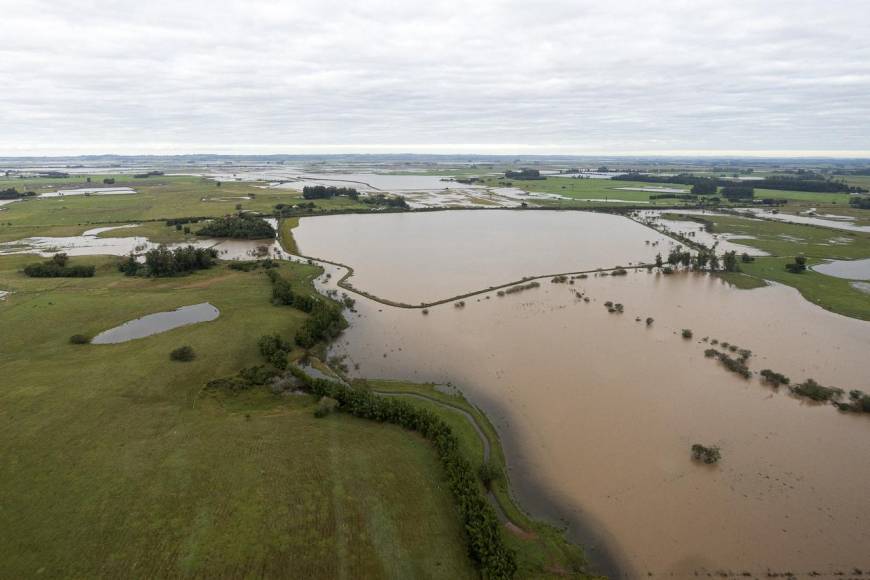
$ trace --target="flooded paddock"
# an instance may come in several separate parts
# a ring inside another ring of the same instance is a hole
[[[194,305],[181,307],[171,311],[161,312],[148,315],[126,322],[121,325],[100,333],[92,339],[91,344],[115,344],[143,338],[187,325],[214,320],[220,315],[219,309],[208,303],[201,303]]]
[[[832,574],[870,567],[870,504],[864,483],[870,479],[870,417],[839,413],[833,406],[809,403],[760,383],[756,375],[747,381],[704,355],[706,337],[731,342],[754,352],[748,363],[753,372],[769,367],[798,382],[811,377],[825,385],[868,390],[870,324],[827,312],[804,300],[794,289],[777,284],[749,291],[737,290],[706,274],[660,275],[643,270],[619,277],[589,277],[569,285],[542,281],[541,287],[502,297],[493,292],[467,299],[461,309],[450,303],[422,310],[389,307],[356,295],[358,311],[331,353],[344,356],[353,376],[451,383],[489,413],[503,437],[515,491],[523,507],[568,527],[571,535],[591,545],[599,562],[605,552],[615,559],[624,577],[663,576],[683,578],[711,574]],[[302,250],[320,228],[320,256],[355,266],[361,288],[373,283],[389,297],[439,295],[457,288],[484,287],[515,276],[519,266],[571,270],[577,262],[576,230],[595,233],[580,246],[606,252],[624,238],[632,252],[655,232],[634,233],[636,222],[601,220],[608,227],[564,227],[557,220],[538,222],[552,212],[514,213],[520,220],[491,238],[463,220],[461,211],[424,216],[441,220],[437,227],[398,221],[361,224],[371,216],[344,216],[361,223],[328,221],[334,218],[302,220],[310,231],[300,237]],[[723,460],[713,467],[692,462],[689,449],[694,442],[722,447]],[[438,240],[462,240],[451,262],[441,250],[426,254]],[[330,277],[317,281],[322,290],[334,288],[344,269],[326,264]],[[624,304],[624,314],[608,313],[604,301]],[[546,250],[523,232],[536,232],[549,244]],[[693,339],[681,338],[683,328],[693,329]]]
[[[397,213],[377,215],[344,215],[301,219],[293,235],[302,254],[351,265],[355,272],[349,281],[356,287],[386,299],[411,304],[433,301],[476,290],[517,281],[526,276],[537,276],[654,262],[657,252],[668,253],[672,240],[622,216],[590,212],[462,210],[430,213]]]
[[[857,260],[836,260],[817,265],[812,267],[813,270],[823,274],[840,278],[863,281],[870,280],[870,258]]]

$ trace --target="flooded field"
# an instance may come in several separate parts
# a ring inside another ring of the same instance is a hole
[[[141,317],[100,333],[92,339],[91,344],[115,344],[143,338],[187,325],[214,320],[220,315],[219,309],[208,303],[199,304],[181,307],[171,311],[155,313]]]
[[[870,280],[870,259],[864,259],[860,260],[837,260],[813,266],[812,269],[823,274],[851,280]]]
[[[862,232],[870,232],[870,226],[860,226],[850,222],[853,218],[839,216],[835,218],[831,216],[821,217],[817,217],[805,215],[796,215],[779,212],[775,213],[769,210],[754,208],[749,208],[740,211],[759,217],[775,220],[801,224],[816,225],[834,229]]]
[[[129,195],[138,193],[130,187],[94,187],[92,188],[61,189],[56,191],[39,194],[37,198],[50,198],[85,195]]]
[[[590,277],[573,285],[544,283],[538,288],[500,298],[493,292],[466,300],[462,309],[449,303],[422,311],[388,307],[360,297],[350,326],[332,352],[345,356],[352,375],[453,383],[490,414],[504,438],[514,487],[522,504],[533,512],[568,524],[573,536],[593,545],[599,563],[606,552],[625,577],[709,574],[829,573],[870,567],[870,504],[864,484],[870,477],[870,464],[866,461],[870,422],[866,416],[843,415],[830,406],[806,403],[786,393],[728,372],[720,363],[704,357],[704,336],[752,349],[751,370],[771,368],[799,381],[809,377],[844,389],[867,388],[870,324],[829,313],[806,301],[794,290],[777,284],[751,291],[737,290],[706,274],[655,275],[641,271],[621,277]],[[401,222],[365,224],[322,222],[319,228],[334,242],[318,241],[321,257],[348,263],[358,269],[359,286],[393,297],[437,295],[512,278],[520,265],[570,270],[592,249],[621,248],[643,251],[655,232],[635,232],[630,221],[573,224],[537,223],[528,231],[555,232],[546,249],[521,233],[527,230],[521,222],[500,225],[510,234],[489,238],[463,219],[460,211],[427,216],[442,220],[437,237],[422,245],[434,226]],[[703,466],[690,461],[691,444],[720,445],[724,457],[718,466]],[[467,261],[425,260],[437,240],[464,240],[453,256]],[[326,265],[331,277],[318,281],[322,288],[333,288],[343,269]],[[608,314],[604,301],[623,303],[625,314]],[[303,249],[316,238],[313,230],[299,237]],[[521,219],[538,220],[544,212],[512,214]],[[590,235],[581,244],[573,236],[578,229]],[[684,327],[694,331],[691,341],[679,336]],[[345,216],[363,223],[370,216]]]
[[[351,265],[356,270],[350,281],[354,286],[386,299],[413,304],[433,301],[476,290],[519,280],[523,277],[581,271],[654,262],[657,251],[667,255],[672,240],[623,217],[604,213],[540,211],[520,212],[478,210],[412,214],[346,215],[302,219],[293,234],[302,254]]]
[[[752,237],[725,233],[711,233],[706,231],[703,224],[687,219],[667,219],[662,216],[673,212],[658,210],[641,210],[633,214],[636,219],[660,230],[688,237],[712,249],[715,244],[718,252],[735,251],[740,254],[745,253],[752,256],[766,256],[768,253],[754,247],[741,244],[740,239],[748,239]],[[696,215],[715,215],[708,212],[685,210],[680,210],[679,214]]]

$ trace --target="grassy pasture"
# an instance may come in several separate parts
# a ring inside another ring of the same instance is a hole
[[[89,279],[28,279],[18,272],[33,256],[0,256],[0,288],[14,291],[0,306],[0,498],[0,575],[8,577],[276,577],[345,578],[372,577],[475,578],[466,556],[460,526],[434,453],[419,437],[400,429],[337,414],[321,420],[313,418],[314,401],[308,396],[276,396],[263,389],[232,398],[202,393],[205,382],[259,362],[256,338],[272,331],[290,337],[306,315],[294,309],[271,306],[269,282],[262,272],[236,272],[223,266],[179,278],[156,280],[122,277],[110,257],[74,258],[98,266],[97,276]],[[207,300],[222,311],[218,319],[119,345],[71,345],[67,339],[73,333],[93,334],[144,314]],[[281,266],[299,292],[310,292],[316,268],[299,264]],[[169,362],[168,352],[181,344],[192,344],[198,357],[191,363]]]

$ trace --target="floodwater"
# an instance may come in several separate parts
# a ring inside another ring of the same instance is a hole
[[[663,576],[682,578],[721,572],[824,574],[870,568],[870,498],[865,491],[870,475],[870,417],[841,414],[831,406],[811,404],[726,371],[718,362],[704,357],[702,337],[718,338],[752,350],[751,369],[771,368],[799,381],[809,377],[847,390],[868,387],[870,324],[830,313],[808,302],[792,289],[778,284],[749,291],[735,289],[706,274],[659,275],[641,270],[622,277],[588,277],[572,285],[544,283],[538,288],[499,298],[494,292],[465,300],[464,309],[449,303],[422,311],[385,306],[359,296],[351,324],[332,351],[347,356],[354,375],[454,384],[492,417],[504,440],[514,489],[523,507],[568,527],[571,535],[593,545],[592,553],[598,563],[613,558],[624,577]],[[432,227],[398,221],[359,225],[314,217],[306,228],[323,230],[333,243],[318,242],[322,258],[349,262],[361,275],[374,267],[383,278],[376,288],[359,278],[359,286],[396,298],[408,293],[407,278],[442,279],[433,296],[476,285],[483,275],[491,285],[516,276],[517,264],[533,270],[543,260],[557,272],[575,268],[578,244],[559,226],[538,223],[539,212],[519,212],[510,236],[496,236],[498,253],[511,257],[501,261],[487,244],[489,230],[470,230],[460,212],[441,212],[438,240],[462,240],[471,267],[425,253],[413,233],[420,231],[426,240]],[[578,247],[603,251],[635,237],[635,223],[624,220],[601,228],[585,224],[598,239]],[[720,445],[724,457],[718,466],[703,466],[690,461],[691,444]],[[320,288],[333,288],[344,269],[326,264],[331,277],[318,280]],[[602,304],[608,300],[625,304],[625,314],[610,314]],[[523,232],[534,232],[551,244],[546,253]],[[299,237],[302,247],[316,238],[311,231]],[[348,238],[366,251],[348,253]],[[682,327],[694,330],[692,341],[680,337]],[[574,291],[584,292],[591,302],[578,299]],[[643,321],[649,315],[656,320],[649,328]],[[370,216],[348,216],[363,223]]]
[[[218,309],[209,303],[201,303],[194,305],[181,307],[172,311],[161,312],[144,316],[103,332],[94,337],[90,343],[94,344],[116,344],[146,337],[191,324],[210,321],[216,319],[220,313]]]
[[[458,210],[449,212],[348,215],[302,218],[293,235],[299,248],[304,255],[352,265],[355,272],[349,283],[382,298],[409,304],[429,302],[493,286],[517,281],[526,276],[537,276],[654,262],[656,252],[667,253],[672,240],[621,216],[604,213],[543,211]]]
[[[754,208],[748,208],[741,211],[754,215],[753,216],[793,223],[823,226],[828,228],[860,232],[870,232],[870,226],[860,226],[850,222],[850,220],[813,217],[802,215],[789,214],[780,212],[774,213],[769,210]]]
[[[140,236],[122,237],[97,237],[103,233],[119,229],[136,228],[138,224],[94,228],[86,231],[81,236],[57,237],[35,237],[9,242],[0,243],[0,255],[11,254],[35,254],[43,256],[49,256],[59,252],[64,252],[71,256],[109,255],[124,256],[134,253],[141,259],[141,254],[160,245]],[[218,253],[218,258],[226,260],[250,260],[262,258],[288,258],[276,240],[244,240],[199,238],[179,243],[165,245],[171,249],[191,245],[198,248],[214,248]],[[277,229],[277,220],[270,218],[265,220]]]
[[[722,252],[735,251],[740,254],[745,253],[752,256],[768,256],[767,252],[748,245],[741,244],[740,240],[754,238],[749,236],[725,233],[711,233],[706,231],[703,224],[686,219],[682,220],[666,219],[662,217],[665,213],[688,214],[693,215],[693,213],[685,210],[642,210],[634,213],[634,217],[640,221],[664,231],[685,236],[696,242],[711,248],[715,245],[718,253]]]
[[[615,187],[616,190],[635,191],[657,193],[687,193],[690,191],[686,189],[669,188],[663,187]]]
[[[817,265],[812,267],[813,270],[826,275],[852,280],[870,280],[870,258],[857,260],[840,260],[832,261]]]
[[[62,189],[56,191],[39,194],[37,198],[46,198],[63,197],[85,195],[128,195],[138,193],[130,187],[94,187],[92,188]]]

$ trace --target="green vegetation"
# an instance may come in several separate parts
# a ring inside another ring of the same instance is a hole
[[[198,230],[197,235],[201,236],[238,239],[271,239],[275,237],[276,233],[274,228],[262,218],[248,214],[241,213],[214,219]]]
[[[95,267],[91,265],[69,265],[67,253],[58,253],[45,262],[28,264],[23,269],[23,273],[29,277],[56,278],[72,278],[93,277],[95,273]]]
[[[200,390],[210,378],[235,374],[260,356],[256,338],[266,333],[292,337],[308,316],[295,308],[277,309],[269,303],[270,281],[262,270],[246,272],[217,267],[173,278],[124,277],[116,268],[117,258],[77,258],[97,269],[95,278],[26,278],[19,272],[30,256],[1,256],[0,287],[15,291],[0,306],[0,410],[14,425],[0,440],[0,496],[16,509],[5,512],[0,557],[8,576],[161,577],[285,576],[289,568],[300,577],[425,577],[449,579],[477,577],[466,554],[462,528],[436,455],[423,440],[397,427],[336,414],[319,420],[314,417],[316,398],[274,395],[268,388],[253,388],[234,396]],[[88,336],[143,315],[206,301],[220,309],[221,316],[208,325],[191,325],[135,341],[113,345],[78,345],[69,343],[69,328]],[[282,263],[279,269],[298,295],[314,295],[311,281],[321,270],[308,265]],[[187,364],[167,364],[167,353],[180,344],[190,344],[199,356]]]
[[[72,344],[89,344],[91,339],[85,335],[79,334],[75,334],[70,337],[69,342]]]
[[[317,185],[315,186],[303,186],[303,198],[308,200],[319,199],[329,199],[340,196],[344,196],[355,200],[359,197],[359,193],[355,188]]]
[[[281,218],[279,225],[279,241],[284,250],[295,255],[300,255],[292,230],[299,225],[299,217],[289,217],[287,218]]]
[[[773,371],[769,369],[763,369],[759,374],[764,382],[773,386],[778,387],[782,385],[787,385],[790,383],[790,379],[784,375]]]
[[[844,393],[843,390],[835,387],[824,387],[811,378],[803,382],[790,387],[791,392],[798,396],[808,398],[817,402],[825,402],[834,401],[842,397]]]
[[[185,362],[189,362],[193,361],[196,357],[194,349],[189,345],[185,345],[175,349],[170,352],[170,358],[172,361]]]
[[[706,464],[713,464],[718,463],[721,459],[721,450],[716,446],[712,446],[708,447],[697,443],[691,446],[692,456],[693,460],[702,462]]]
[[[217,251],[211,248],[196,248],[192,246],[177,248],[171,250],[162,245],[145,253],[145,262],[140,264],[132,254],[118,263],[118,270],[128,276],[166,277],[184,275],[198,270],[209,269],[217,263]]]
[[[682,338],[686,339],[690,339],[693,337],[693,333],[691,329],[682,329],[681,334]]]

